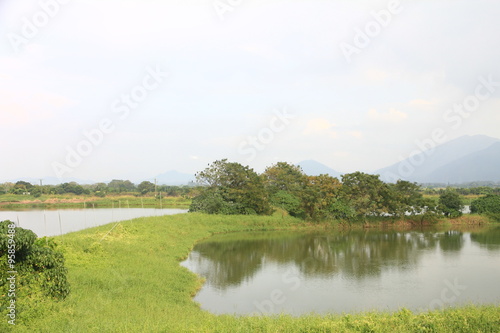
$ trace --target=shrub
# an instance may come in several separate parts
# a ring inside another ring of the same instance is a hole
[[[0,289],[3,296],[0,303],[0,312],[5,310],[7,304],[10,300],[5,297],[9,288],[7,284],[8,271],[16,271],[16,285],[18,289],[15,294],[16,298],[21,296],[24,299],[35,299],[41,296],[60,300],[65,298],[70,293],[69,284],[67,280],[67,270],[64,265],[64,258],[62,254],[56,250],[57,244],[52,241],[50,242],[37,239],[36,235],[30,230],[16,227],[14,223],[10,221],[2,221],[0,225]],[[8,259],[14,259],[13,267],[8,266]]]

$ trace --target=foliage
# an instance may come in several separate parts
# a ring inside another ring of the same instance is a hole
[[[56,245],[53,241],[49,244],[37,240],[35,235],[32,231],[18,227],[11,221],[4,221],[0,223],[0,258],[2,266],[9,261],[6,259],[13,259],[12,265],[18,273],[16,277],[19,287],[19,292],[16,293],[17,297],[36,298],[36,291],[40,288],[45,296],[57,299],[64,299],[69,293],[69,286],[66,275],[67,271],[64,265],[64,258],[62,254],[56,250]],[[5,266],[0,273],[1,278],[0,285],[4,296],[6,295],[5,291],[7,287],[5,274],[13,268]],[[5,296],[2,300],[2,310],[8,300]],[[14,251],[12,251],[12,247],[15,243]]]
[[[140,183],[137,188],[140,193],[144,195],[150,192],[154,192],[156,185],[151,182],[148,181],[144,181]]]
[[[279,190],[270,196],[270,201],[273,206],[278,207],[288,212],[291,216],[303,218],[305,213],[302,207],[301,200],[296,196],[291,193],[284,190]]]
[[[85,189],[80,185],[75,182],[71,182],[69,183],[64,183],[57,186],[56,186],[55,190],[57,194],[72,193],[77,195],[88,194],[91,192],[89,190]]]
[[[494,220],[500,222],[500,195],[489,194],[485,196],[472,201],[471,206],[471,213],[486,214]]]
[[[474,200],[471,204],[471,212],[480,214],[487,213],[491,213],[500,214],[500,195],[487,195]]]
[[[307,180],[305,188],[301,196],[302,198],[304,209],[308,218],[317,221],[330,217],[331,213],[329,210],[331,207],[338,199],[339,192],[342,185],[338,179],[330,176],[322,174],[318,176],[307,176]]]
[[[128,180],[117,180],[115,179],[110,182],[107,187],[110,192],[114,192],[119,193],[123,192],[134,191],[135,189],[135,185],[131,182]]]
[[[378,216],[387,211],[386,205],[389,200],[388,196],[389,193],[387,185],[380,180],[378,175],[372,175],[360,172],[354,172],[356,173],[344,174],[342,177],[342,190],[343,198],[350,202],[351,206],[355,209],[357,216],[363,218],[367,216]]]
[[[300,167],[286,162],[279,162],[267,168],[263,174],[266,190],[272,195],[280,191],[288,192],[295,196],[302,192],[306,182],[306,176]]]
[[[440,193],[439,200],[439,208],[443,213],[446,217],[453,218],[458,217],[462,215],[462,211],[464,207],[461,199],[459,194],[455,190],[451,189],[448,189],[441,194]]]
[[[332,218],[340,220],[350,221],[356,216],[356,212],[354,208],[347,202],[342,199],[338,199],[330,205],[329,210],[330,213]]]
[[[224,214],[259,214],[268,215],[272,213],[272,209],[270,205],[268,195],[265,190],[263,182],[259,175],[247,166],[244,166],[238,163],[228,161],[225,159],[213,163],[203,171],[199,172],[196,177],[198,183],[206,186],[205,190],[199,195],[193,199],[193,203],[190,208],[190,212],[204,212],[213,214],[217,213]]]

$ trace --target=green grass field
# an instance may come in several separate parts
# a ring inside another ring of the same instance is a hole
[[[30,195],[21,195],[5,194],[0,196],[0,209],[7,209],[11,210],[18,209],[52,209],[75,208],[131,208],[180,208],[185,209],[189,208],[191,200],[183,197],[162,197],[161,200],[150,196],[116,195],[109,195],[103,198],[93,196],[64,194],[66,195],[43,195],[37,198]]]
[[[215,233],[254,230],[267,230],[317,228],[324,228],[324,225],[308,225],[297,219],[277,215],[268,217],[248,216],[221,216],[197,214],[183,214],[170,216],[143,218],[121,222],[102,242],[98,242],[114,225],[108,225],[84,230],[55,238],[65,255],[71,289],[71,295],[63,302],[41,301],[34,309],[19,312],[15,329],[4,319],[0,324],[0,332],[232,332],[454,332],[500,332],[500,306],[476,306],[417,314],[403,309],[395,313],[377,313],[292,317],[287,315],[263,317],[239,317],[228,315],[216,315],[203,311],[192,301],[192,297],[203,283],[197,276],[179,265],[179,261],[186,257],[196,242]]]

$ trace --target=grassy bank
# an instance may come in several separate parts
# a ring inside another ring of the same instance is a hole
[[[103,198],[94,196],[80,195],[43,195],[37,198],[30,195],[19,195],[5,194],[0,196],[0,209],[6,210],[39,209],[53,209],[76,208],[177,208],[188,209],[192,200],[181,197],[162,197],[161,200],[150,196],[116,195],[109,195]]]
[[[184,214],[171,216],[144,218],[120,223],[102,242],[98,242],[111,229],[112,224],[94,228],[54,238],[60,243],[65,255],[72,292],[64,302],[43,302],[25,318],[20,311],[15,332],[255,332],[473,332],[498,332],[500,328],[500,307],[490,306],[470,307],[417,314],[404,310],[394,313],[376,313],[320,316],[316,315],[301,316],[239,317],[227,315],[217,316],[201,310],[191,299],[203,282],[195,275],[179,265],[179,260],[184,259],[196,242],[215,233],[236,231],[321,228],[325,225],[307,225],[302,221],[287,217],[275,216],[267,217],[245,216],[213,216],[198,214]],[[10,329],[5,320],[0,323],[0,332]]]

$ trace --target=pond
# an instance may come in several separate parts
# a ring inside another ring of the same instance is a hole
[[[340,232],[278,232],[238,233],[214,236],[197,244],[182,265],[205,278],[206,282],[194,299],[204,309],[217,314],[262,315],[282,313],[297,315],[313,312],[322,314],[329,313],[349,313],[374,310],[383,311],[395,311],[403,307],[415,311],[421,311],[470,304],[500,304],[500,227],[465,232],[453,230],[439,231],[383,231],[367,230]]]
[[[165,209],[143,208],[88,208],[86,209],[70,209],[46,210],[0,211],[0,221],[9,220],[16,222],[20,227],[32,230],[38,237],[49,236],[53,236],[119,221],[142,217],[179,214],[188,212],[184,209]]]

